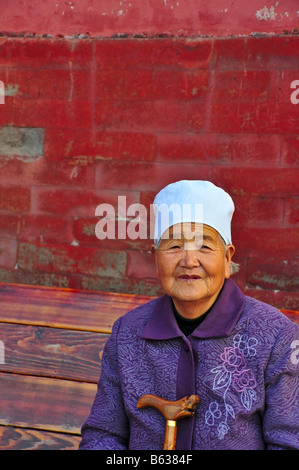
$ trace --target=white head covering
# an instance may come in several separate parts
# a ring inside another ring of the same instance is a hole
[[[234,209],[234,204],[229,194],[209,181],[191,180],[183,180],[168,185],[157,194],[154,200],[155,226],[154,239],[155,243],[159,242],[164,232],[170,227],[178,223],[191,222],[199,223],[207,225],[215,229],[221,236],[224,240],[226,244],[231,244],[231,222]]]

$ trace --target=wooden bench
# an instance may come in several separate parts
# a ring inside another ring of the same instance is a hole
[[[88,415],[96,392],[97,383],[101,370],[101,355],[115,319],[149,300],[153,297],[101,292],[77,291],[75,290],[7,284],[0,284],[0,344],[1,348],[0,361],[0,448],[18,450],[25,449],[76,450],[80,441],[80,428]],[[293,320],[299,323],[299,312],[283,311]]]

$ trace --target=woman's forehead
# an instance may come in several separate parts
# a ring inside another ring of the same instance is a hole
[[[198,223],[188,222],[184,223],[176,224],[172,226],[163,234],[162,239],[189,239],[201,237],[203,239],[210,239],[211,241],[219,239],[218,233],[215,229],[207,225]]]

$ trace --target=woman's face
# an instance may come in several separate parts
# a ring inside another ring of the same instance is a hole
[[[230,277],[230,262],[235,249],[233,245],[224,245],[217,231],[210,226],[192,223],[176,224],[163,236],[160,245],[155,251],[156,266],[161,284],[166,293],[171,296],[178,311],[184,316],[184,311],[196,311],[198,316],[213,305],[226,279]]]

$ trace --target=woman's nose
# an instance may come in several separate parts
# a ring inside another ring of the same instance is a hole
[[[196,250],[184,249],[182,257],[180,261],[180,266],[185,267],[189,267],[187,268],[194,267],[199,267],[201,263],[200,264],[199,256],[199,252]]]

